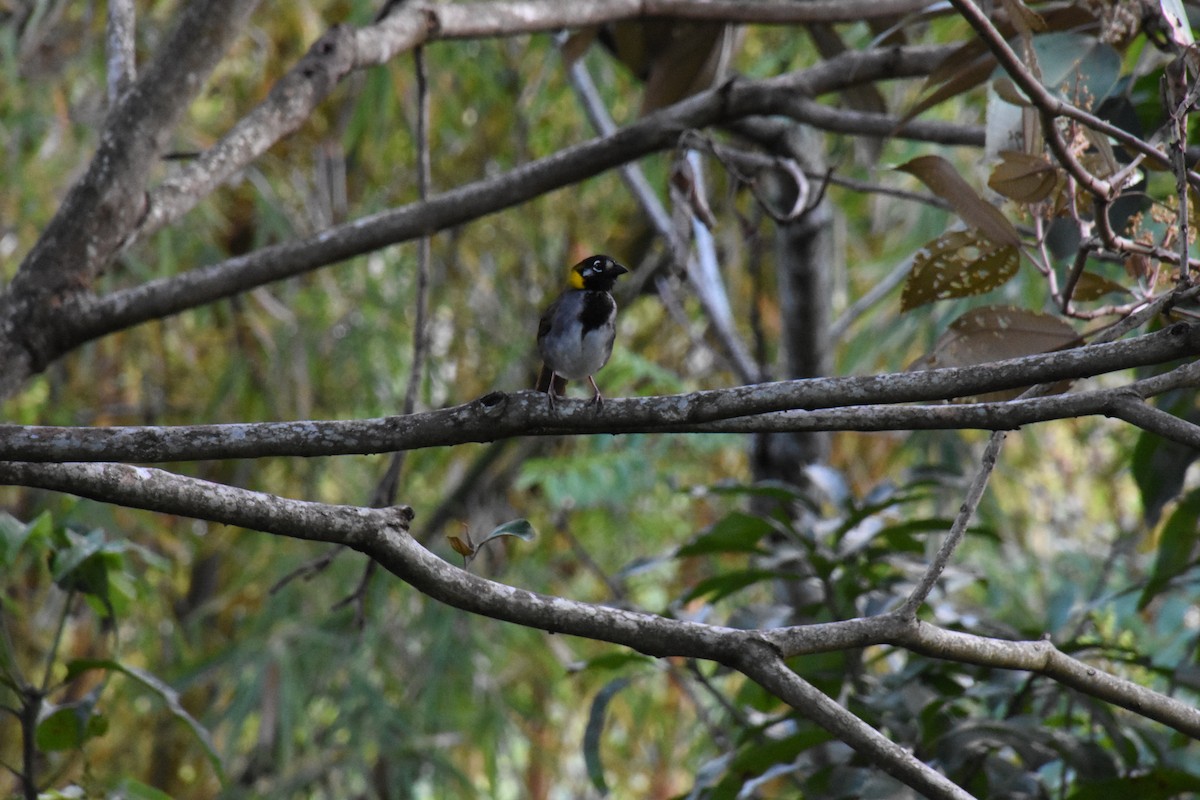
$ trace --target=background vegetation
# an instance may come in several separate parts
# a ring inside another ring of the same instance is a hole
[[[0,136],[5,161],[0,213],[5,411],[0,528],[0,791],[20,796],[203,797],[897,797],[903,793],[991,797],[1170,797],[1198,791],[1196,550],[1195,379],[1187,373],[1141,408],[1058,412],[1009,436],[994,472],[990,462],[1021,401],[973,390],[936,396],[996,402],[989,424],[874,424],[874,405],[827,432],[732,429],[667,433],[666,406],[629,401],[776,380],[956,368],[1151,331],[1191,318],[1195,50],[1181,5],[997,3],[992,39],[964,0],[952,10],[878,2],[870,10],[776,3],[784,17],[765,25],[765,4],[721,3],[717,23],[697,21],[702,3],[667,3],[648,21],[609,2],[529,4],[536,24],[491,15],[507,4],[444,4],[441,26],[420,31],[421,7],[358,2],[111,4],[18,1],[0,5]],[[321,503],[372,506],[390,462],[400,470],[395,501],[415,509],[411,535],[457,567],[453,542],[526,518],[537,537],[499,537],[481,548],[469,571],[516,588],[679,620],[763,631],[916,611],[937,629],[1017,642],[1046,642],[1120,684],[1113,698],[1028,663],[867,639],[786,652],[789,669],[960,790],[922,783],[729,662],[548,632],[458,610],[381,571],[354,550],[222,524],[221,517],[137,510],[82,489],[49,492],[39,464],[105,461],[154,462],[174,475]],[[220,457],[150,454],[34,457],[16,447],[48,426],[154,426],[373,418],[448,407],[533,385],[535,322],[575,260],[604,251],[626,264],[616,354],[598,379],[610,402],[595,416],[580,403],[556,422],[540,397],[522,397],[527,435],[386,454]],[[144,178],[109,177],[141,209],[127,217],[69,189],[93,181],[113,121],[188,9],[228,27],[229,46],[176,121],[150,133]],[[493,183],[598,135],[589,85],[619,129],[666,141],[595,158],[641,168],[648,195],[619,170],[597,166],[513,206]],[[273,109],[335,24],[357,35],[355,55],[294,125],[263,123],[266,145],[225,150],[233,168],[208,160],[261,102]],[[117,302],[153,282],[276,254],[288,278],[232,284],[215,299],[120,319]],[[323,255],[318,237],[471,185],[485,207]],[[1074,392],[1116,389],[1178,367],[1185,352],[1095,370]],[[1158,717],[1133,711],[1136,686],[1179,701]],[[943,572],[929,569],[950,530],[966,533]],[[86,247],[50,235],[58,224],[91,232]],[[633,432],[620,419],[641,407],[652,421]],[[711,73],[699,62],[721,51],[729,62]],[[885,69],[855,59],[895,57]]]

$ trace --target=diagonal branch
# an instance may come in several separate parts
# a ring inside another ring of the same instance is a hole
[[[407,532],[414,513],[407,505],[380,509],[332,505],[288,499],[178,475],[156,469],[116,464],[42,464],[0,461],[0,482],[66,492],[98,501],[224,523],[298,539],[346,545],[371,557],[392,574],[434,599],[461,610],[528,627],[619,644],[656,657],[677,656],[701,658],[742,669],[808,716],[810,700],[821,707],[809,717],[838,735],[849,720],[833,711],[829,703],[807,695],[804,686],[780,672],[783,657],[891,643],[928,656],[994,667],[1039,672],[1077,690],[1134,711],[1200,740],[1200,710],[1064,655],[1047,642],[1012,642],[944,630],[898,614],[760,631],[729,628],[569,600],[497,583],[458,569],[419,545]],[[871,759],[888,758],[876,740],[861,751]],[[891,770],[897,762],[877,759],[881,767]],[[857,747],[863,741],[846,739]]]
[[[931,770],[908,750],[870,726],[787,667],[777,650],[756,642],[744,650],[735,663],[736,668],[843,741],[876,763],[891,775],[929,798],[950,798],[954,800],[972,800],[973,796],[941,774]]]
[[[675,147],[682,132],[759,114],[787,114],[799,95],[820,95],[863,80],[922,75],[947,54],[947,47],[911,47],[847,54],[807,70],[764,80],[735,82],[700,94],[639,120],[612,134],[570,147],[499,176],[459,187],[430,199],[348,222],[307,238],[268,247],[229,260],[102,297],[72,298],[60,316],[58,329],[41,360],[48,361],[82,342],[146,321],[198,307],[247,290],[385,247],[440,231],[525,202],[655,152]],[[210,151],[223,172],[210,174],[216,182],[246,164],[259,145],[228,144],[232,152],[223,152],[232,133]],[[180,195],[189,205],[197,202],[203,187],[192,186]],[[337,60],[344,45],[338,44],[325,57],[311,53],[305,58]],[[279,93],[289,98],[298,93],[311,100],[313,90],[293,88]],[[978,138],[977,129],[964,127],[961,134],[972,142]],[[161,191],[175,192],[168,180]],[[280,83],[292,86],[291,77]]]
[[[951,4],[981,37],[1003,68],[1041,113],[1042,125],[1048,141],[1063,164],[1079,182],[1098,198],[1111,199],[1114,187],[1090,174],[1068,151],[1055,123],[1056,116],[1074,120],[1117,141],[1163,168],[1170,169],[1172,165],[1169,157],[1153,145],[1114,125],[1061,99],[1043,85],[1027,68],[984,12],[973,0],[951,0]],[[1192,185],[1200,188],[1200,174],[1187,171],[1187,178]]]
[[[122,93],[107,117],[96,152],[83,176],[74,184],[32,250],[26,256],[9,288],[0,299],[0,397],[12,393],[29,374],[44,368],[57,349],[58,326],[43,324],[64,296],[76,293],[108,265],[145,212],[145,183],[171,131],[237,34],[257,0],[199,0],[185,5],[175,29],[133,86]]]
[[[279,80],[265,100],[235,124],[217,144],[171,175],[150,194],[147,215],[136,236],[141,238],[182,216],[216,188],[303,124],[318,105],[350,72],[387,63],[399,54],[436,40],[494,37],[553,31],[650,16],[704,19],[775,24],[799,24],[816,21],[855,21],[913,11],[926,4],[915,0],[858,0],[779,5],[729,2],[712,3],[701,0],[662,0],[653,4],[623,0],[594,0],[570,3],[536,2],[496,2],[441,4],[408,4],[371,26],[355,29],[342,25],[332,27],[315,42],[304,57]],[[841,71],[841,79],[858,83],[905,76],[904,70],[872,77],[850,68]],[[946,126],[928,126],[946,136]]]

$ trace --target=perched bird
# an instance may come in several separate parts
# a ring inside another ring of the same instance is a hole
[[[537,341],[543,364],[537,385],[537,390],[547,392],[550,406],[554,407],[556,396],[565,393],[567,381],[587,378],[595,392],[593,402],[599,408],[604,402],[593,376],[609,361],[615,336],[616,304],[610,292],[619,276],[629,271],[607,255],[594,255],[580,261],[568,273],[569,286],[544,312],[539,323]]]

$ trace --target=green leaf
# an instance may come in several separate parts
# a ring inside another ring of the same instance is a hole
[[[1042,75],[1042,83],[1065,100],[1086,108],[1094,108],[1111,94],[1120,77],[1121,57],[1113,47],[1092,35],[1069,32],[1056,32],[1034,37],[1033,46]]]
[[[1166,800],[1200,792],[1200,777],[1180,770],[1170,769],[1156,769],[1133,776],[1125,776],[1088,784],[1068,796],[1068,800],[1108,800],[1115,797],[1132,798],[1139,800]]]
[[[749,569],[725,572],[706,578],[695,585],[685,596],[685,603],[704,597],[710,602],[716,602],[753,584],[780,578],[795,578],[794,574],[764,569]]]
[[[0,512],[0,566],[10,566],[14,561],[27,540],[30,528],[6,512]]]
[[[58,706],[38,723],[35,735],[35,739],[38,749],[45,752],[52,752],[78,749],[90,739],[104,734],[108,727],[106,718],[95,711],[95,698],[87,698],[83,700]]]
[[[122,542],[107,542],[105,530],[95,529],[82,536],[67,530],[69,545],[54,552],[51,561],[52,576],[56,585],[67,591],[77,591],[100,599],[108,608],[109,592],[109,570],[121,567],[121,554],[127,546]]]
[[[1184,496],[1164,525],[1159,540],[1155,563],[1149,580],[1139,599],[1138,610],[1144,609],[1172,580],[1193,566],[1200,516],[1200,489],[1193,489]]]
[[[494,539],[505,536],[513,536],[526,541],[532,541],[536,536],[536,531],[528,520],[522,518],[510,521],[499,526],[477,543],[476,549],[486,543]]]
[[[776,764],[791,762],[800,754],[820,744],[830,741],[833,737],[826,731],[816,727],[778,739],[769,739],[760,744],[756,740],[751,746],[745,747],[738,752],[730,766],[731,771],[743,774],[760,774]]]
[[[716,553],[740,552],[747,553],[762,553],[762,549],[757,545],[762,538],[775,530],[774,524],[761,516],[735,511],[722,518],[687,544],[677,550],[678,557],[684,557]]]
[[[616,670],[631,664],[647,665],[655,663],[654,659],[639,653],[628,651],[618,651],[604,654],[587,660],[584,664],[583,669],[602,670]]]
[[[984,293],[1003,285],[1016,275],[1019,265],[1018,248],[1005,245],[999,245],[972,231],[952,231],[927,243],[914,257],[912,270],[904,286],[901,299],[901,311],[908,311],[936,300],[968,297]]]
[[[76,659],[67,663],[67,682],[85,671],[97,669],[122,673],[133,679],[159,696],[173,715],[187,725],[206,752],[209,760],[222,783],[226,780],[222,763],[209,733],[182,705],[178,693],[167,684],[152,674],[141,669],[110,659]]]
[[[160,790],[131,778],[124,778],[119,785],[118,796],[126,800],[172,800],[171,796]]]
[[[1149,431],[1142,431],[1138,437],[1130,463],[1130,470],[1142,500],[1144,521],[1151,526],[1156,524],[1164,506],[1176,497],[1182,489],[1188,467],[1200,456],[1200,451],[1184,444],[1169,440]],[[1193,422],[1194,411],[1176,407],[1178,403],[1162,402],[1163,398],[1154,398],[1153,405],[1171,411]],[[1195,402],[1189,391],[1188,402]]]
[[[604,777],[600,749],[607,707],[618,692],[630,683],[630,678],[618,678],[605,685],[597,694],[592,703],[583,739],[583,752],[587,771],[592,784],[602,796],[606,796],[609,791]]]

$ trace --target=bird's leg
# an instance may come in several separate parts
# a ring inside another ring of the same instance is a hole
[[[594,379],[594,377],[589,375],[588,380],[595,393],[592,402],[596,406],[597,410],[601,409],[604,401],[600,391]]]

